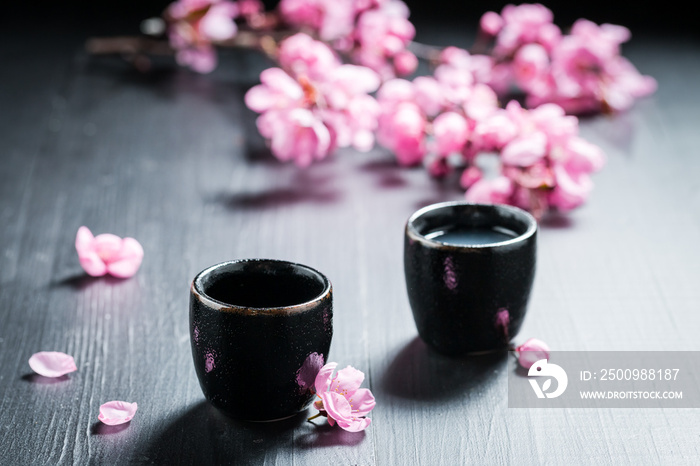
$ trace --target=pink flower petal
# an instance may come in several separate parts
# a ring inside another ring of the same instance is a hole
[[[348,400],[351,406],[353,414],[356,416],[365,416],[375,407],[376,403],[374,396],[369,389],[359,388]]]
[[[479,203],[508,204],[510,197],[513,193],[514,188],[512,180],[505,176],[501,175],[493,179],[480,179],[473,184],[465,194],[465,199],[470,202]]]
[[[86,254],[94,251],[94,237],[90,230],[85,226],[81,226],[78,231],[76,237],[75,246],[77,251],[80,256],[81,252]]]
[[[76,237],[75,245],[81,265],[86,272],[92,276],[101,276],[105,274],[107,270],[103,260],[100,257],[97,252],[95,239],[90,230],[86,226],[81,226],[78,231]]]
[[[77,370],[73,357],[61,352],[39,352],[32,355],[29,360],[29,365],[36,373],[45,377],[55,378]]]
[[[97,277],[105,275],[107,272],[107,267],[103,260],[99,256],[96,252],[92,252],[84,255],[79,255],[80,264],[83,268],[90,276]]]
[[[110,425],[119,425],[130,421],[134,416],[138,408],[136,402],[132,403],[121,401],[110,401],[100,406],[100,412],[98,419],[105,424]]]
[[[201,20],[199,24],[200,32],[207,36],[210,39],[214,41],[222,41],[231,38],[236,34],[237,30],[235,22],[223,11],[213,6],[205,16]]]
[[[351,366],[347,366],[346,368],[338,371],[330,386],[330,392],[337,392],[348,395],[354,393],[360,386],[365,377],[363,372],[356,369]]]
[[[338,425],[343,429],[350,432],[359,432],[365,430],[371,423],[371,418],[356,418],[351,421],[342,423],[338,420]]]
[[[348,400],[340,394],[335,392],[324,392],[319,394],[323,402],[326,411],[329,417],[332,417],[335,421],[350,420],[353,416],[352,409]]]
[[[144,252],[142,247],[138,241],[133,238],[127,237],[122,240],[121,249],[113,256],[112,261],[107,264],[107,271],[112,275],[119,278],[127,278],[133,276],[138,270],[142,262]]]
[[[502,18],[496,12],[489,11],[484,14],[480,20],[480,26],[482,30],[487,34],[494,36],[502,29],[504,22]]]
[[[447,155],[461,151],[466,143],[469,133],[468,123],[464,117],[455,112],[444,112],[435,118],[433,122],[433,128],[436,144],[436,148],[439,155]]]
[[[543,359],[549,359],[549,355],[550,349],[546,343],[536,338],[532,338],[516,348],[516,352],[521,366],[528,369],[537,361]]]
[[[519,137],[510,142],[504,147],[501,155],[504,163],[512,165],[523,166],[528,166],[533,164],[545,156],[547,148],[547,139],[544,133],[538,131],[528,135]]]
[[[331,381],[331,377],[333,373],[337,366],[337,362],[330,362],[322,367],[318,373],[315,379],[314,385],[317,392],[325,392],[329,389]]]
[[[117,257],[122,247],[122,238],[112,234],[99,234],[95,239],[94,244],[95,250],[101,259],[107,263],[113,260]]]

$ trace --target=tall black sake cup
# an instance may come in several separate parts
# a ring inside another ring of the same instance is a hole
[[[267,421],[287,418],[307,408],[314,396],[311,390],[316,373],[327,359],[332,336],[332,285],[322,273],[304,265],[279,260],[249,259],[225,262],[209,267],[198,274],[192,282],[190,296],[190,329],[192,353],[197,376],[206,399],[229,416],[242,420]]]
[[[535,274],[537,222],[530,214],[513,206],[474,204],[463,202],[448,202],[431,205],[416,211],[408,220],[405,228],[404,267],[408,296],[419,335],[430,347],[443,354],[457,356],[506,348],[511,338],[517,334],[523,322]],[[436,231],[455,229],[501,229],[513,234],[507,240],[483,244],[453,244],[440,241]]]

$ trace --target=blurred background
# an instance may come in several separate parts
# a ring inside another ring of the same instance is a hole
[[[29,25],[38,20],[55,22],[59,20],[67,27],[78,27],[88,33],[97,34],[133,33],[138,31],[138,19],[159,15],[171,1],[165,0],[67,0],[60,1],[39,0],[32,2],[4,2],[0,22],[5,27]],[[577,18],[585,18],[598,23],[611,23],[624,25],[636,32],[658,31],[665,33],[669,32],[687,35],[697,35],[700,28],[698,14],[689,12],[689,6],[693,3],[674,0],[649,2],[630,0],[587,0],[583,1],[551,0],[542,3],[554,12],[555,22],[562,28],[569,27]],[[445,22],[450,24],[461,23],[473,29],[482,13],[491,10],[499,12],[508,3],[527,3],[489,0],[405,0],[412,12],[411,19],[415,24]],[[266,0],[265,4],[270,8],[279,3],[274,0]],[[123,29],[130,24],[131,30]]]

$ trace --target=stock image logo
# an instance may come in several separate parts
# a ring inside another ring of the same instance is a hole
[[[548,362],[547,359],[542,359],[535,362],[530,368],[528,374],[529,382],[538,398],[555,398],[563,394],[567,387],[568,383],[568,377],[563,368],[558,365]],[[557,383],[554,391],[548,392],[552,384],[552,379],[555,379]],[[540,387],[537,378],[546,378]]]

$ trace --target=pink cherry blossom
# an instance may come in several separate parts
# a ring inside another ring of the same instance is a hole
[[[601,149],[578,136],[578,118],[566,115],[562,108],[554,104],[545,104],[533,110],[525,110],[516,101],[510,101],[502,113],[497,113],[477,125],[474,131],[474,142],[482,144],[482,148],[500,151],[500,159],[502,163],[500,176],[489,179],[481,179],[469,186],[469,177],[464,184],[468,188],[466,199],[476,202],[495,202],[515,205],[531,211],[536,217],[540,217],[550,208],[567,211],[579,206],[585,202],[593,186],[590,174],[601,169],[606,160]],[[497,118],[502,124],[498,125],[489,122]]]
[[[488,35],[493,36],[497,35],[503,27],[504,23],[503,17],[492,11],[488,12],[484,13],[480,20],[480,27],[482,31]]]
[[[364,430],[370,425],[371,420],[366,417],[375,406],[375,399],[369,389],[359,388],[364,378],[364,373],[350,366],[340,370],[334,373],[338,363],[332,362],[322,367],[315,380],[316,395],[321,399],[313,403],[321,415],[327,416],[329,424],[333,425],[337,424],[346,431],[357,432]]]
[[[60,377],[66,374],[77,370],[73,357],[62,352],[44,351],[33,354],[29,360],[29,364],[33,371],[42,376],[52,378]]]
[[[494,61],[492,57],[485,55],[475,54],[471,54],[466,50],[458,48],[453,46],[449,46],[440,52],[440,63],[456,69],[463,73],[470,74],[473,82],[480,83],[487,83],[491,81],[492,70],[494,65]]]
[[[382,106],[383,112],[379,120],[378,140],[384,146],[390,149],[396,156],[401,165],[410,166],[421,162],[426,153],[426,116],[416,104],[411,102],[402,102],[394,107]]]
[[[472,184],[466,193],[465,198],[467,201],[475,203],[498,204],[510,204],[510,198],[514,190],[514,186],[512,180],[505,176],[499,176],[492,179],[481,179]]]
[[[485,33],[489,35],[496,35],[496,42],[494,51],[495,57],[504,57],[511,56],[522,45],[533,43],[539,43],[549,50],[556,45],[561,36],[561,31],[553,22],[553,14],[549,9],[540,4],[523,4],[518,6],[512,5],[506,5],[503,9],[500,16],[500,22],[493,12],[488,12],[482,20],[481,25]]]
[[[354,25],[356,12],[352,0],[281,0],[278,7],[282,19],[291,25],[310,29],[317,33],[322,40],[330,41],[344,37],[352,33]]]
[[[133,238],[127,237],[123,239],[112,234],[102,234],[95,237],[87,227],[81,226],[77,233],[75,245],[82,268],[90,275],[96,277],[108,274],[120,278],[127,278],[133,276],[138,270],[141,264],[144,253],[143,249],[139,242]]]
[[[369,9],[359,15],[353,37],[357,45],[353,55],[357,63],[371,68],[387,80],[397,74],[404,75],[412,73],[415,69],[417,62],[414,55],[406,49],[408,45],[415,35],[414,25],[408,20],[409,10],[401,0],[389,0],[381,3],[378,8]]]
[[[323,159],[337,147],[352,147],[366,152],[372,148],[380,110],[376,100],[368,94],[377,89],[380,83],[379,76],[369,68],[342,63],[328,46],[304,34],[299,33],[284,40],[280,46],[280,62],[283,68],[271,68],[263,71],[260,76],[261,84],[250,89],[245,96],[246,106],[261,114],[257,120],[258,131],[269,141],[272,153],[281,161],[293,161],[301,167],[306,167],[314,161]]]
[[[513,61],[513,75],[518,85],[526,91],[530,92],[533,90],[539,93],[547,91],[540,89],[548,84],[547,77],[547,73],[550,64],[550,60],[548,52],[542,45],[533,43],[524,45],[515,54]]]
[[[260,134],[271,140],[271,151],[280,161],[294,161],[299,167],[308,167],[312,162],[325,158],[331,150],[331,136],[329,130],[313,112],[304,108],[295,108],[290,110],[266,112],[258,118],[257,123]]]
[[[303,33],[298,33],[282,41],[279,48],[279,60],[281,67],[294,76],[305,76],[313,81],[317,80],[324,79],[329,72],[340,66],[340,61],[331,48],[322,42],[315,40],[308,35]]]
[[[650,77],[641,75],[629,61],[620,55],[620,44],[630,38],[629,30],[620,26],[606,24],[599,26],[587,20],[578,20],[572,29],[572,34],[564,38],[559,46],[552,51],[551,79],[557,85],[553,95],[537,95],[533,96],[536,101],[564,101],[568,109],[578,109],[601,111],[621,111],[629,108],[636,98],[648,95],[656,90],[656,82]]]
[[[298,82],[283,70],[279,68],[270,68],[263,71],[260,75],[261,84],[253,87],[246,93],[244,99],[248,108],[259,113],[263,113],[272,110],[283,110],[304,105],[305,91]]]
[[[462,173],[460,177],[460,185],[464,190],[468,189],[478,181],[483,178],[483,174],[481,170],[476,166],[472,165],[465,169]]]
[[[98,418],[101,422],[107,425],[118,425],[126,423],[132,420],[136,412],[138,407],[136,402],[131,403],[122,401],[111,401],[100,405],[100,412]]]
[[[519,130],[518,126],[509,116],[507,112],[503,110],[499,110],[494,112],[487,117],[477,122],[474,128],[472,139],[475,145],[481,150],[486,152],[493,151],[500,151],[504,146],[518,135]]]
[[[510,141],[502,150],[501,155],[503,163],[521,166],[528,166],[533,164],[543,158],[547,152],[547,137],[543,132],[535,131],[528,134],[523,135]]]
[[[536,361],[543,359],[549,359],[550,349],[546,343],[536,338],[531,338],[524,343],[516,348],[515,351],[520,365],[526,369],[529,369]]]
[[[187,66],[200,73],[209,73],[215,68],[217,63],[216,54],[212,44],[218,41],[223,41],[231,38],[236,35],[238,29],[233,19],[239,15],[237,4],[226,0],[178,0],[168,7],[165,14],[169,24],[168,33],[171,46],[177,50],[176,59],[180,65]]]
[[[313,33],[322,40],[333,44],[334,48],[345,53],[357,64],[371,68],[385,79],[412,73],[416,68],[418,63],[415,55],[406,48],[415,34],[415,29],[408,19],[409,10],[401,0],[281,0],[278,9],[281,19],[288,24]]]
[[[457,152],[461,152],[469,136],[469,129],[467,121],[463,116],[455,112],[446,112],[437,116],[433,122],[433,129],[436,145],[436,152],[440,155],[447,155]]]
[[[409,90],[403,100],[413,100],[429,118],[437,116],[439,112],[445,108],[447,103],[444,94],[444,90],[440,83],[433,77],[427,76],[420,76],[415,78],[409,86]],[[382,89],[390,87],[388,81]],[[409,82],[401,80],[401,82],[407,83]]]

